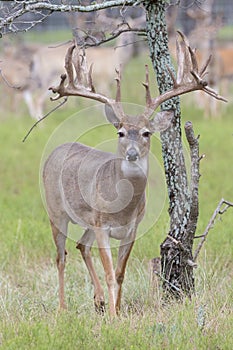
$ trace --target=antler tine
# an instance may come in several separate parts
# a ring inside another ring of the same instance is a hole
[[[116,98],[116,102],[121,102],[121,65],[119,69],[115,69],[117,76],[115,79],[117,84]]]
[[[145,107],[144,115],[148,118],[152,115],[154,111],[153,106],[150,90],[149,79],[149,72],[148,65],[145,65],[145,83],[143,83],[141,84],[145,87],[146,93],[146,109]]]
[[[176,46],[177,64],[178,68],[177,73],[177,84],[179,84],[185,80],[186,82],[190,81],[190,77],[189,74],[193,67],[192,61],[191,56],[190,58],[191,53],[189,49],[189,44],[188,40],[181,31],[177,31],[177,35],[178,34],[180,35],[176,37]]]
[[[65,96],[64,94],[65,88],[65,84],[67,76],[66,74],[62,74],[60,78],[61,78],[60,84],[56,87],[50,87],[49,90],[50,90],[54,93],[57,93],[57,96],[53,97],[50,97],[50,100],[53,101],[57,100],[63,96]]]
[[[166,66],[171,78],[173,82],[173,88],[176,88],[177,86],[177,80],[179,79],[176,78],[174,73],[171,68],[167,65],[168,66]]]
[[[151,102],[152,102],[150,90],[149,83],[149,74],[148,65],[145,65],[146,76],[145,83],[142,83],[146,90],[146,104],[149,108],[151,106]]]
[[[215,98],[224,102],[228,102],[229,101],[222,96],[218,94],[215,90],[210,88],[211,87],[205,86],[202,90],[211,96]]]
[[[92,86],[90,84],[90,78],[92,82],[92,80],[91,76],[90,76],[92,72],[92,68],[90,69],[88,69],[87,59],[86,56],[85,51],[83,51],[83,55],[80,56],[80,57],[82,61],[80,65],[83,74],[81,78],[80,83],[82,85],[87,85],[87,86],[92,92]],[[92,84],[93,86],[93,83]]]
[[[92,77],[93,63],[92,63],[89,70],[88,75],[88,84],[91,89],[91,91],[95,93],[96,92],[95,90],[95,86],[94,88]]]
[[[80,49],[76,46],[76,56],[73,62],[73,64],[76,74],[76,80],[78,85],[87,85],[88,89],[89,87],[92,92],[95,92],[95,88],[94,87],[92,78],[92,74],[93,62],[91,65],[89,69],[88,68],[87,60],[86,58],[85,51],[83,51],[83,54],[80,54]]]
[[[120,115],[124,115],[123,106],[122,108],[121,99],[121,64],[119,68],[120,69],[115,69],[117,76],[115,79],[116,81],[117,87],[115,104],[113,109]]]
[[[210,55],[207,60],[204,64],[202,68],[200,70],[200,76],[204,76],[204,72],[206,74],[207,73],[206,70],[208,66],[212,59],[212,55]]]
[[[82,59],[82,55],[79,54],[79,50],[80,51],[77,47],[76,45],[75,55],[74,59],[72,63],[75,70],[76,76],[76,81],[80,84],[82,84],[83,79],[82,76],[82,71],[83,71],[81,59]]]
[[[198,73],[199,70],[198,65],[198,64],[195,51],[192,49],[191,48],[189,45],[188,48],[191,60],[192,70],[193,70]]]
[[[74,44],[68,48],[67,53],[65,57],[65,69],[67,73],[68,81],[68,85],[74,87],[74,83],[73,66],[72,61],[73,53],[75,46]]]

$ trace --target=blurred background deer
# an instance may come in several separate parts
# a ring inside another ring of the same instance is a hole
[[[25,91],[32,90],[36,87],[32,79],[31,71],[32,59],[33,55],[38,49],[39,45],[19,43],[12,44],[7,40],[3,45],[2,51],[0,57],[0,68],[1,72],[0,79],[0,84],[2,92],[3,99],[1,105],[4,109],[10,109],[14,113],[16,112],[21,99]],[[29,109],[31,116],[34,110],[29,108]]]

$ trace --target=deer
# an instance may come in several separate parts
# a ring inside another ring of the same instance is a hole
[[[213,0],[208,0],[203,4],[202,8],[189,8],[187,11],[187,15],[193,20],[195,20],[195,26],[189,35],[189,39],[193,46],[194,46],[198,49],[197,56],[199,61],[205,60],[211,53],[212,57],[208,71],[209,72],[208,79],[209,85],[214,89],[218,86],[222,93],[227,94],[229,89],[228,82],[232,81],[233,71],[233,66],[232,62],[233,52],[233,47],[220,47],[217,38],[218,32],[223,25],[221,16],[218,14],[213,22]],[[211,101],[209,96],[198,92],[195,97],[198,104],[203,110],[206,118],[219,116],[221,113],[220,105],[216,103],[218,101]]]
[[[106,309],[104,291],[93,265],[91,250],[93,244],[96,239],[101,261],[103,266],[108,293],[108,300],[110,317],[114,317],[120,312],[122,288],[127,262],[133,247],[136,237],[137,228],[143,217],[145,211],[146,201],[145,192],[149,168],[149,153],[152,133],[167,129],[171,124],[174,117],[174,110],[160,111],[153,116],[156,109],[165,101],[173,97],[192,91],[201,89],[217,99],[224,100],[224,98],[208,87],[207,83],[204,78],[208,62],[199,70],[194,52],[189,46],[186,37],[180,32],[180,38],[177,42],[178,73],[176,78],[173,72],[167,69],[173,80],[173,88],[155,98],[151,97],[149,79],[148,67],[146,67],[146,79],[144,85],[146,93],[146,105],[143,113],[135,116],[129,115],[124,112],[121,101],[121,75],[118,70],[116,80],[117,86],[115,100],[95,91],[91,73],[92,67],[88,67],[87,63],[81,54],[75,54],[76,45],[72,44],[68,49],[65,59],[65,74],[62,74],[60,84],[50,88],[56,95],[53,100],[69,96],[77,96],[97,101],[104,104],[107,121],[117,129],[118,138],[117,153],[104,152],[76,142],[62,144],[53,150],[45,162],[43,169],[43,179],[47,209],[53,237],[57,251],[57,264],[59,287],[59,304],[60,310],[66,308],[65,298],[64,275],[67,251],[65,247],[68,223],[78,224],[86,230],[76,246],[80,251],[90,276],[94,289],[94,305],[97,312],[104,313]],[[112,238],[120,241],[116,266],[114,270],[110,244]]]
[[[38,115],[42,116],[41,109],[36,108],[40,105],[40,95],[36,100],[35,92],[41,89],[41,82],[32,72],[34,64],[34,58],[37,52],[41,50],[41,44],[26,44],[22,43],[15,46],[9,45],[4,48],[3,54],[0,60],[0,83],[1,87],[10,101],[3,101],[8,103],[7,108],[13,111],[19,113],[19,104],[20,100],[24,101],[27,107],[29,114],[32,118],[37,118]]]
[[[31,59],[38,47],[37,45],[27,44],[20,44],[13,46],[6,43],[5,44],[0,60],[0,82],[1,88],[7,97],[4,101],[4,107],[9,109],[13,112],[18,112],[18,107],[20,99],[26,94],[29,89],[32,89],[31,70]],[[30,111],[30,106],[28,106],[28,107]]]

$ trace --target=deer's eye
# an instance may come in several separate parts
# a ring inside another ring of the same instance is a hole
[[[147,138],[152,134],[148,131],[146,131],[142,133],[142,136],[146,138]]]
[[[118,134],[119,138],[123,138],[125,135],[125,133],[121,131],[120,131],[116,134]]]

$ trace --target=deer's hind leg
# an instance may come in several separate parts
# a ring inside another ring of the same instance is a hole
[[[65,231],[61,232],[59,228],[50,220],[51,227],[54,240],[57,250],[57,260],[56,258],[58,272],[59,286],[59,305],[60,309],[66,309],[65,299],[64,286],[64,275],[66,259],[66,254],[67,254],[65,249],[66,237],[67,239],[66,234],[68,223],[65,224]]]
[[[94,267],[91,254],[91,248],[93,243],[95,239],[95,234],[93,230],[87,229],[84,233],[80,240],[77,243],[77,244],[76,248],[80,250],[82,255],[82,257],[86,265],[90,275],[94,288],[94,303],[96,312],[103,314],[105,311],[105,307],[104,292],[99,280],[99,279],[94,268]]]

